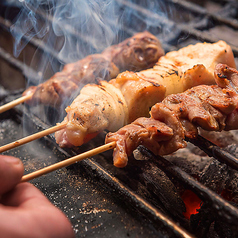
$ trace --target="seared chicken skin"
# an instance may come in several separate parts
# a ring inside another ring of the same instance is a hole
[[[75,63],[70,63],[64,66],[63,70],[53,75],[50,79],[39,85],[30,87],[22,95],[33,93],[33,95],[31,99],[26,102],[29,104],[36,104],[38,103],[55,107],[59,107],[65,99],[70,98],[74,92],[77,92],[78,88],[89,83],[96,83],[98,78],[108,81],[113,78],[114,78],[121,72],[127,70],[138,71],[152,67],[164,53],[164,52],[158,39],[153,35],[146,31],[144,32],[135,34],[133,37],[129,38],[117,45],[113,45],[105,50],[100,54],[96,54],[90,55],[83,59]]]
[[[112,85],[106,81],[102,81],[100,84],[95,87],[91,85],[86,85],[81,91],[80,96],[76,98],[70,106],[66,108],[67,116],[62,123],[67,122],[67,126],[66,130],[61,130],[55,133],[56,138],[56,142],[60,144],[63,148],[65,146],[70,147],[74,145],[81,145],[96,135],[103,129],[101,128],[106,128],[111,131],[114,131],[114,128],[119,128],[123,126],[127,123],[125,120],[128,114],[128,109],[124,98],[120,90],[116,88]]]
[[[208,85],[215,84],[214,75],[215,66],[219,63],[223,63],[235,68],[236,67],[232,50],[230,46],[223,41],[219,41],[213,44],[207,43],[198,43],[195,45],[190,45],[179,50],[170,52],[160,58],[157,63],[152,69],[144,70],[138,73],[126,72],[119,74],[117,78],[110,81],[115,87],[120,89],[124,97],[127,104],[129,113],[127,121],[129,123],[142,116],[149,117],[149,110],[154,104],[163,100],[167,96],[174,93],[180,93],[192,87],[204,84]]]
[[[100,132],[106,129],[112,132],[131,122],[140,117],[149,117],[149,113],[150,109],[155,103],[160,102],[168,95],[174,93],[180,93],[191,87],[202,84],[215,84],[214,73],[216,63],[225,63],[232,67],[235,67],[234,57],[230,47],[223,40],[213,44],[206,43],[202,44],[200,43],[183,48],[177,51],[171,52],[160,58],[158,62],[153,68],[136,73],[127,71],[118,75],[118,77],[108,82],[103,81],[98,85],[86,85],[78,96],[70,106],[66,108],[67,115],[64,120],[67,124],[66,128],[55,133],[56,141],[61,147],[79,146],[90,139],[94,137]]]
[[[114,165],[118,167],[123,167],[127,165],[128,157],[139,145],[143,145],[149,149],[154,153],[160,155],[166,155],[186,146],[185,137],[194,138],[198,133],[197,128],[200,127],[206,130],[215,131],[238,129],[238,71],[224,64],[217,64],[215,71],[215,78],[217,85],[207,86],[209,85],[200,85],[187,90],[183,93],[170,95],[161,102],[154,105],[151,109],[151,118],[140,118],[136,120],[131,124],[127,125],[116,132],[107,134],[106,139],[106,143],[116,141],[116,147],[113,154]]]

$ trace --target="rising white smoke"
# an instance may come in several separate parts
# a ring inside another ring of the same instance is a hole
[[[50,51],[57,53],[57,60],[63,65],[70,62],[75,62],[85,57],[90,54],[98,53],[114,43],[121,41],[130,36],[134,33],[147,30],[154,34],[153,30],[160,33],[159,39],[163,42],[163,36],[172,29],[167,28],[163,29],[163,18],[166,19],[166,12],[164,8],[164,2],[155,0],[151,1],[141,1],[142,7],[138,10],[132,0],[31,0],[13,0],[10,2],[15,2],[21,10],[15,20],[11,28],[11,32],[15,40],[14,49],[14,54],[17,58],[32,38],[38,39],[44,43],[44,47],[36,50],[32,57],[31,66],[41,75],[41,79],[37,82],[28,79],[27,86],[32,84],[37,85],[50,76],[45,73],[50,66],[50,70],[54,73],[59,70],[59,62],[55,63],[54,56]]]
[[[15,39],[14,52],[15,56],[19,56],[20,53],[28,43],[23,37],[27,37],[29,39],[36,37],[44,40],[48,46],[53,47],[59,54],[59,58],[65,63],[75,61],[84,57],[88,54],[103,50],[105,48],[111,44],[117,33],[116,27],[119,19],[118,9],[113,1],[109,0],[91,0],[89,1],[83,0],[22,0],[22,9],[11,29],[12,34]],[[87,53],[85,50],[85,44],[89,44],[90,42],[91,49],[87,49]]]
[[[48,48],[53,49],[58,53],[58,57],[63,64],[76,61],[83,58],[89,54],[100,52],[104,49],[112,44],[115,39],[123,40],[122,29],[131,29],[128,31],[142,31],[146,30],[150,31],[154,29],[158,30],[165,34],[172,30],[167,28],[163,29],[163,19],[167,18],[168,11],[165,7],[164,1],[159,1],[155,0],[149,1],[141,1],[141,9],[145,9],[144,13],[134,7],[135,3],[131,0],[127,1],[117,0],[17,0],[9,0],[21,6],[19,15],[16,17],[15,22],[11,28],[11,32],[15,39],[14,50],[14,54],[17,58],[31,38],[35,37],[43,40]],[[43,71],[43,67],[37,69]],[[160,16],[155,18],[153,15]],[[163,38],[163,34],[161,34],[161,38]]]

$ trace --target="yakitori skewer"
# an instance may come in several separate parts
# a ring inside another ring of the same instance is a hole
[[[70,165],[80,161],[106,151],[111,149],[115,148],[116,142],[112,142],[107,144],[106,144],[91,150],[75,156],[60,162],[54,164],[36,171],[26,175],[22,177],[21,182],[26,182],[35,178],[39,177],[43,175],[62,168]]]
[[[14,107],[26,101],[27,100],[29,100],[32,96],[34,94],[28,94],[24,96],[23,96],[8,103],[4,105],[0,106],[0,113],[2,113],[8,110],[9,110]]]
[[[102,78],[107,81],[116,77],[119,73],[127,70],[132,71],[140,71],[152,67],[164,53],[164,51],[158,39],[152,34],[146,31],[134,34],[132,37],[126,39],[119,44],[110,46],[100,53],[88,55],[84,58],[73,63],[66,64],[61,71],[56,73],[51,77],[37,86],[29,86],[23,93],[24,96],[4,106],[0,107],[0,113],[10,109],[19,104],[25,102],[33,106],[38,105],[38,104],[51,106],[56,108],[60,107],[65,100],[69,98],[83,85],[90,84],[98,82],[98,78]]]
[[[31,135],[23,138],[16,141],[0,147],[0,153],[14,148],[30,142],[37,139],[41,138],[45,136],[53,133],[66,127],[66,123],[62,123],[64,124],[59,124],[55,126],[51,127],[47,129]]]

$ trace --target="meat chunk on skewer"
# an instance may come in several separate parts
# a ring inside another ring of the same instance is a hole
[[[123,126],[135,120],[140,117],[149,117],[149,113],[150,109],[155,103],[160,102],[168,95],[175,93],[180,93],[194,86],[201,84],[206,84],[208,85],[215,84],[214,74],[215,64],[221,62],[227,62],[230,66],[234,67],[235,63],[233,54],[229,45],[222,41],[212,44],[206,43],[189,46],[174,52],[170,52],[160,58],[157,64],[153,68],[135,73],[127,71],[120,74],[114,79],[109,82],[110,86],[110,91],[120,91],[123,99],[115,100],[110,97],[102,97],[110,107],[101,107],[101,111],[95,111],[94,108],[99,99],[102,100],[99,94],[104,92],[96,89],[102,87],[99,85],[88,85],[83,89],[83,93],[79,94],[73,103],[74,106],[66,108],[67,114],[64,120],[68,124],[65,129],[55,133],[56,141],[63,147],[78,146],[86,140],[82,136],[87,137],[88,133],[90,137],[106,129],[113,132],[119,129]],[[72,129],[72,124],[76,125],[77,121],[72,122],[72,115],[76,114],[83,118],[83,120],[94,121],[96,117],[100,121],[104,121],[104,114],[108,118],[106,124],[92,123],[88,122],[82,129],[80,123]],[[120,121],[113,119],[114,115],[118,115],[118,109],[123,101],[123,108],[127,111],[120,113]],[[90,96],[91,100],[86,100],[88,92]],[[94,94],[90,92],[98,92]],[[79,130],[83,129],[83,133]]]
[[[238,74],[236,69],[225,66],[226,65],[218,64],[215,71],[216,81],[219,86],[223,88],[228,88],[229,90],[227,93],[235,100],[236,104],[236,108],[227,116],[225,124],[225,130],[233,130],[238,129],[238,102]]]
[[[130,72],[125,72],[118,75],[117,78],[110,81],[113,85],[121,90],[124,96],[128,106],[129,114],[128,122],[131,122],[141,116],[149,117],[149,108],[169,95],[176,93],[180,93],[192,87],[203,84],[208,85],[215,84],[214,74],[215,66],[219,63],[223,63],[228,65],[231,67],[236,67],[233,54],[230,46],[223,41],[219,41],[213,44],[207,43],[198,43],[195,45],[190,45],[179,50],[170,52],[160,58],[157,63],[152,69],[144,70],[134,74]],[[157,88],[157,93],[154,94],[143,89],[142,80],[155,86],[158,85],[162,86],[166,89],[162,92],[161,88]]]
[[[66,109],[68,115],[64,120],[64,122],[67,122],[67,130],[61,130],[56,133],[56,142],[61,146],[67,145],[71,147],[70,141],[73,141],[73,145],[76,146],[82,145],[84,143],[90,138],[94,136],[101,131],[101,128],[107,128],[111,130],[116,127],[122,127],[125,123],[125,119],[128,112],[127,106],[123,96],[120,90],[114,87],[106,81],[102,81],[101,84],[94,87],[87,85],[82,89],[81,93],[81,97],[77,97],[77,99],[69,106]],[[112,110],[116,107],[117,109],[116,111]]]
[[[151,109],[151,118],[141,118],[130,124],[122,128],[118,132],[110,133],[106,136],[106,143],[116,141],[116,147],[113,154],[114,165],[118,167],[124,167],[127,163],[128,157],[138,145],[143,145],[149,149],[155,154],[164,155],[172,153],[179,149],[186,146],[185,137],[195,137],[197,134],[197,126],[206,130],[215,131],[237,129],[238,111],[238,71],[235,69],[223,64],[218,64],[215,71],[215,77],[217,84],[212,86],[202,85],[191,88],[183,93],[170,95],[161,102],[154,105]],[[167,137],[162,134],[161,139],[159,132],[157,137],[151,135],[155,129],[160,132],[160,128],[166,128],[167,133]],[[150,122],[150,127],[143,127],[143,134],[138,127],[138,121],[144,125]],[[173,131],[169,130],[170,127]]]
[[[70,63],[64,66],[63,70],[57,73],[48,80],[38,86],[29,87],[23,94],[24,95],[31,93],[34,93],[31,99],[26,102],[29,104],[35,104],[39,103],[56,107],[60,106],[65,99],[68,98],[81,87],[89,83],[95,83],[98,77],[107,81],[114,78],[121,72],[128,70],[138,71],[152,67],[164,53],[164,52],[158,39],[146,30],[145,32],[138,33],[122,42],[117,45],[113,45],[105,50],[100,54],[96,54],[90,55],[83,59],[75,63]]]
[[[114,45],[104,50],[101,54],[103,55],[116,65],[119,69],[121,73],[126,70],[133,71],[138,71],[146,69],[153,67],[160,57],[164,55],[164,51],[159,40],[152,34],[147,31],[141,32],[136,34],[132,37],[125,40],[117,45]],[[117,76],[112,76],[111,79]]]
[[[116,133],[109,133],[107,136],[106,143],[116,141],[117,145],[113,155],[114,165],[117,167],[125,167],[127,164],[127,155],[130,155],[136,147],[142,144],[144,145],[152,151],[157,154],[164,154],[165,146],[166,146],[168,151],[168,141],[172,142],[172,138],[176,145],[176,146],[182,148],[184,143],[182,140],[178,141],[173,139],[174,135],[174,130],[171,128],[174,128],[178,135],[178,139],[183,138],[184,132],[181,123],[177,122],[177,118],[173,116],[168,108],[164,107],[163,109],[165,114],[170,117],[166,117],[166,122],[171,126],[169,126],[164,122],[162,122],[153,118],[139,118],[132,123],[122,128]]]

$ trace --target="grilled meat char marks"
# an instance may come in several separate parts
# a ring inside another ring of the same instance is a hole
[[[216,80],[217,84],[221,87],[226,89],[226,93],[232,97],[236,102],[238,101],[238,77],[237,70],[233,68],[231,68],[225,65],[219,64],[216,68],[215,72]],[[234,109],[227,117],[226,121],[225,130],[231,130],[238,129],[238,122],[237,124],[238,118],[238,102],[236,105],[235,111]]]
[[[107,143],[116,140],[117,142],[117,148],[114,152],[113,159],[114,157],[114,165],[118,167],[122,167],[126,166],[128,160],[127,158],[127,154],[131,154],[136,147],[141,144],[145,145],[153,151],[158,150],[162,144],[163,140],[168,141],[173,135],[173,130],[164,123],[154,119],[150,118],[139,118],[133,123],[128,125],[122,128],[116,133],[113,134],[109,133],[107,139]]]
[[[174,112],[178,115],[179,118],[186,119],[190,121],[194,124],[200,125],[203,129],[208,130],[214,130],[218,131],[224,129],[226,116],[225,113],[229,113],[233,110],[235,105],[234,100],[227,95],[222,91],[220,87],[214,86],[201,85],[188,90],[184,93],[180,94],[169,95],[165,100],[161,101]],[[153,110],[151,113],[153,114]]]
[[[227,62],[231,66],[235,65],[233,54],[229,45],[223,41],[219,41],[213,44],[207,43],[199,43],[195,45],[191,45],[174,52],[170,52],[160,58],[158,62],[153,68],[137,72],[133,72],[127,71],[120,74],[114,79],[111,80],[106,84],[110,84],[110,90],[116,92],[119,90],[121,94],[117,100],[105,96],[101,97],[102,90],[96,89],[101,86],[94,84],[85,86],[76,98],[70,107],[67,108],[67,115],[64,121],[68,124],[64,130],[64,134],[62,131],[55,134],[57,143],[64,147],[68,147],[71,145],[79,145],[85,141],[84,138],[79,138],[78,134],[87,138],[89,134],[97,135],[95,134],[106,129],[111,132],[115,132],[125,125],[132,122],[140,117],[150,117],[149,110],[155,103],[160,102],[167,96],[174,93],[180,93],[194,86],[202,84],[210,85],[215,83],[214,74],[215,64]],[[95,124],[89,122],[83,127],[75,120],[71,122],[72,116],[69,115],[74,114],[82,114],[84,118],[89,121],[99,115],[102,119],[106,114],[107,123]],[[94,110],[95,106],[101,100],[106,100],[106,104],[111,105],[111,107],[98,107],[98,111]],[[118,108],[121,107],[117,101],[121,98],[123,102],[123,108],[127,111],[118,113]],[[120,121],[114,118],[119,114]],[[90,99],[91,106],[90,107],[88,97],[92,98]],[[84,133],[80,132],[81,128]],[[98,93],[90,93],[93,91]],[[87,103],[84,99],[87,98]]]
[[[80,97],[77,97],[71,105],[66,108],[67,115],[63,122],[67,122],[67,130],[60,130],[55,133],[56,141],[60,146],[65,147],[77,146],[81,145],[87,141],[87,137],[96,136],[95,135],[103,130],[100,128],[107,128],[112,131],[115,128],[119,128],[125,125],[125,118],[127,118],[128,113],[128,109],[124,98],[120,90],[114,87],[109,83],[105,81],[101,81],[100,85],[96,85],[95,87],[91,85],[87,85],[81,90]],[[114,111],[115,107],[118,110]]]
[[[117,45],[113,45],[105,50],[100,54],[96,54],[90,55],[83,59],[76,62],[65,65],[62,71],[57,73],[48,80],[38,86],[29,87],[23,94],[24,95],[31,93],[34,93],[31,99],[26,102],[29,104],[34,105],[38,103],[55,107],[59,107],[64,99],[68,98],[82,86],[89,83],[97,83],[97,78],[101,78],[107,81],[117,76],[121,72],[127,70],[139,71],[153,66],[164,53],[159,41],[155,36],[146,31],[144,32],[138,33]],[[153,56],[149,54],[153,52]]]
[[[238,71],[223,64],[218,64],[215,71],[215,77],[217,84],[212,86],[202,85],[191,88],[183,93],[170,95],[167,97],[160,103],[155,104],[151,109],[151,118],[140,118],[140,123],[145,125],[147,121],[153,122],[150,127],[137,128],[136,130],[131,130],[137,123],[137,121],[120,129],[118,132],[110,133],[106,136],[106,143],[113,141],[116,141],[117,144],[113,155],[114,165],[118,167],[124,167],[127,163],[128,157],[138,145],[143,145],[156,154],[163,155],[169,154],[177,150],[186,146],[185,137],[194,137],[197,133],[197,127],[200,127],[206,130],[217,131],[232,129],[237,129],[237,123],[233,120],[230,119],[231,115],[238,119],[237,116],[238,95],[236,90],[238,85],[237,81]],[[167,138],[163,135],[161,140],[155,137],[152,137],[150,131],[154,122],[158,125],[157,121],[162,122],[157,129],[167,127]],[[141,140],[141,129],[146,137]],[[172,130],[172,137],[169,129],[170,127]],[[151,146],[150,145],[157,145],[157,147]],[[227,127],[228,122],[229,126]]]
[[[144,32],[138,33],[117,45],[113,45],[102,52],[102,55],[104,55],[112,61],[115,65],[120,66],[120,72],[127,70],[132,71],[138,71],[149,68],[153,67],[160,57],[164,55],[164,51],[160,44],[159,40],[153,35],[146,31]],[[117,77],[115,76],[110,78]]]

